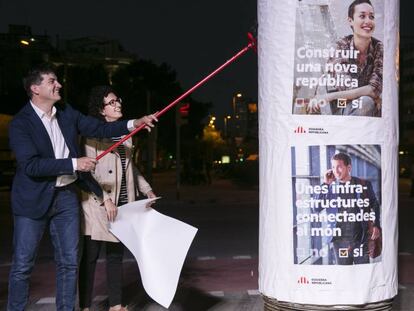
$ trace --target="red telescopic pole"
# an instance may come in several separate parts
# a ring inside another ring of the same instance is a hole
[[[161,110],[155,113],[154,116],[158,118],[177,104],[184,98],[193,92],[202,85],[226,67],[248,51],[248,50],[252,48],[256,49],[256,41],[252,34],[248,33],[249,42],[247,46],[246,46],[220,66],[181,95]],[[96,157],[96,161],[100,159],[108,153],[110,152],[129,138],[145,127],[147,125],[143,124],[135,129],[134,130],[100,154]]]

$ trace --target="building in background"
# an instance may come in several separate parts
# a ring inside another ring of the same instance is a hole
[[[413,166],[414,160],[414,37],[402,37],[400,45],[400,80],[399,103],[400,131],[400,145],[399,166],[400,176],[405,177],[414,176]]]
[[[12,115],[0,114],[0,187],[9,186],[10,188],[13,177],[15,174],[15,159],[9,146],[8,131],[9,124],[12,119]]]
[[[224,116],[224,128],[223,133],[228,142],[232,144],[235,151],[233,157],[237,161],[248,159],[257,159],[258,151],[258,104],[250,98],[241,93],[235,93],[232,99],[232,116]]]
[[[233,96],[232,103],[232,116],[227,118],[227,130],[230,136],[239,141],[243,141],[257,137],[258,133],[258,106],[256,102],[247,97],[241,93],[237,93]]]
[[[120,67],[130,64],[137,59],[136,55],[126,51],[124,49],[118,40],[111,39],[100,37],[81,37],[83,38],[67,39],[63,39],[57,38],[57,45],[59,53],[52,61],[57,65],[74,66],[84,66],[103,65],[108,74],[109,82],[114,74]]]
[[[30,27],[25,25],[9,25],[8,33],[0,33],[0,99],[2,103],[1,111],[7,113],[11,114],[16,112],[16,101],[24,101],[26,97],[22,89],[22,77],[29,67],[34,63],[44,62],[49,60],[50,56],[55,51],[47,35],[38,35],[32,34]]]
[[[232,103],[233,112],[231,132],[231,136],[235,139],[240,142],[246,137],[247,133],[247,105],[246,98],[240,93],[238,93],[233,96]]]
[[[401,129],[400,137],[400,141],[408,145],[414,145],[414,73],[414,37],[401,37],[400,54],[400,131]]]
[[[63,95],[66,101],[67,87],[66,87],[68,68],[77,66],[82,67],[103,66],[109,82],[113,74],[120,68],[131,63],[137,59],[135,55],[124,50],[118,40],[94,37],[89,37],[69,39],[61,38],[58,35],[53,42],[52,38],[46,34],[33,34],[30,26],[26,25],[9,25],[8,33],[0,33],[0,99],[2,103],[1,112],[8,114],[15,114],[26,100],[26,96],[22,90],[22,78],[30,67],[37,63],[50,62],[59,67],[64,68],[62,82],[64,91]]]

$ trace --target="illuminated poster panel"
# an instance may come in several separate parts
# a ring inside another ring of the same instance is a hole
[[[381,261],[382,240],[381,219],[381,147],[377,145],[320,145],[310,146],[292,147],[292,185],[293,219],[294,263],[302,265],[349,265],[370,264]]]
[[[382,112],[383,66],[383,56],[384,52],[383,35],[384,21],[382,1],[356,2],[338,0],[334,1],[304,1],[299,1],[296,9],[295,54],[292,110],[294,114],[361,116],[380,117]]]
[[[399,0],[364,0],[258,0],[258,28],[260,179],[259,290],[266,296],[281,301],[310,305],[354,305],[380,302],[393,298],[398,290],[397,264],[398,174],[398,66]]]

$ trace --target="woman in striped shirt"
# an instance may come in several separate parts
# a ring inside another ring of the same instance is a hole
[[[106,266],[110,311],[127,310],[122,304],[122,263],[124,247],[120,241],[108,230],[108,224],[116,219],[118,207],[129,202],[135,201],[140,192],[150,198],[156,197],[150,186],[136,168],[132,159],[133,147],[131,137],[113,151],[102,158],[96,166],[93,176],[101,186],[103,193],[102,199],[91,193],[82,193],[82,219],[83,249],[79,272],[79,305],[82,311],[88,311],[91,305],[96,264],[103,241],[106,243]],[[118,121],[122,116],[122,101],[110,86],[98,86],[92,89],[89,100],[89,114],[108,122]],[[84,145],[86,156],[94,158],[116,142],[122,137],[115,137],[111,139],[86,139]]]

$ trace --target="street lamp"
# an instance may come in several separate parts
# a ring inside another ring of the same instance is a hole
[[[232,116],[228,115],[224,117],[224,137],[227,137],[228,125],[228,120],[232,119],[231,118],[231,117]]]
[[[214,128],[215,126],[214,127],[214,123],[216,119],[216,117],[215,116],[211,116],[209,122],[209,127],[210,127]]]

